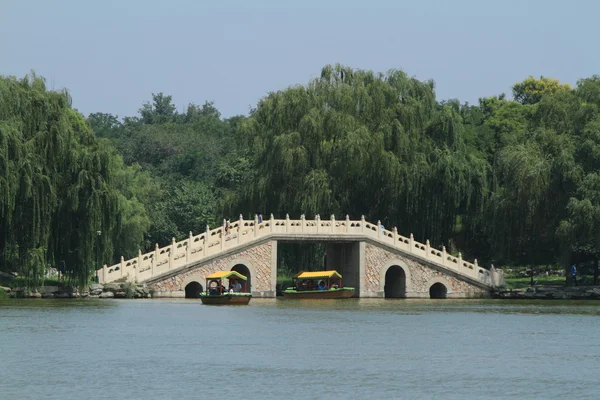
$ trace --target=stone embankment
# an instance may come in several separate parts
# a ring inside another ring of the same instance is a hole
[[[539,287],[532,287],[525,289],[513,289],[499,290],[492,294],[494,298],[503,299],[544,299],[567,300],[600,300],[600,287],[596,286],[563,287],[559,286],[541,286]]]
[[[17,298],[105,298],[150,298],[152,294],[151,290],[143,286],[139,286],[129,283],[109,283],[104,285],[98,284],[92,284],[87,287],[87,290],[80,293],[76,287],[68,286],[61,287],[57,286],[46,286],[32,289],[22,288],[11,289],[9,288],[4,288],[10,297]]]

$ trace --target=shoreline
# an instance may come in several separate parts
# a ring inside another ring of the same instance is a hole
[[[0,298],[39,299],[73,299],[90,298],[109,299],[113,298],[124,299],[139,299],[162,298],[153,296],[154,291],[142,285],[136,285],[132,283],[109,283],[104,285],[98,284],[90,284],[85,292],[79,293],[78,289],[72,286],[46,286],[29,289],[23,287],[12,289],[8,287],[0,286]],[[509,300],[600,300],[600,286],[572,286],[568,287],[547,285],[549,286],[537,286],[520,289],[499,289],[491,293],[490,299]]]
[[[492,293],[492,298],[497,299],[505,299],[510,300],[514,299],[539,300],[600,300],[600,286],[550,286],[536,286],[523,289],[500,289]]]
[[[34,299],[85,298],[98,298],[102,299],[119,298],[128,298],[132,299],[145,298],[152,298],[153,290],[149,289],[144,285],[138,285],[131,283],[109,283],[107,284],[92,284],[88,285],[87,290],[80,293],[78,288],[73,286],[45,286],[34,288],[29,288],[21,287],[13,289],[6,287],[0,287],[0,298],[4,297],[13,298],[25,299],[29,298]],[[2,296],[3,292],[7,296]]]

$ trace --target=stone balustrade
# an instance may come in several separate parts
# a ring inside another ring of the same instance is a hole
[[[270,218],[259,223],[257,218],[249,220],[240,219],[231,223],[226,233],[225,224],[211,230],[207,225],[206,232],[195,236],[190,232],[189,237],[178,242],[173,238],[171,244],[161,248],[157,244],[154,251],[144,254],[140,251],[137,257],[127,260],[121,259],[120,263],[110,266],[105,265],[98,271],[99,283],[113,282],[124,278],[129,281],[142,282],[218,254],[269,237],[275,240],[304,240],[312,238],[318,240],[354,240],[359,241],[368,238],[380,244],[386,245],[489,286],[494,287],[503,283],[502,270],[486,269],[479,267],[475,259],[473,263],[463,260],[460,253],[455,257],[447,253],[444,247],[440,250],[431,247],[428,239],[425,244],[415,241],[411,233],[408,238],[397,233],[397,229],[389,230],[381,228],[381,222],[375,224],[365,221],[364,216],[359,220],[336,220],[333,215],[328,219],[321,219],[318,214],[314,220],[305,219],[303,215],[299,220],[290,219],[288,214],[285,219],[275,219],[271,213]]]

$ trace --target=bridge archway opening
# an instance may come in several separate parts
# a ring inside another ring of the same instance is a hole
[[[249,269],[246,265],[242,264],[235,264],[231,269],[231,271],[235,271],[247,277],[246,285],[246,290],[251,293],[251,278],[252,280],[251,274]],[[239,282],[242,283],[242,287],[244,287],[244,285],[242,281]]]
[[[203,288],[201,284],[195,281],[191,282],[185,286],[185,298],[199,298],[200,294],[203,290]]]
[[[445,285],[439,282],[432,285],[429,290],[430,298],[433,299],[446,299],[447,297],[447,289]]]
[[[385,276],[385,280],[384,293],[385,298],[406,298],[406,275],[404,269],[397,265],[393,265],[387,269]]]

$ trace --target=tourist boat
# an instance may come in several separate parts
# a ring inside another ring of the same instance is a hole
[[[334,299],[349,298],[354,295],[355,289],[351,287],[342,287],[342,275],[333,269],[328,271],[301,272],[293,277],[296,286],[288,288],[282,292],[283,296],[288,298],[303,299]]]
[[[247,305],[250,301],[252,296],[247,289],[247,277],[235,271],[218,271],[206,277],[207,285],[207,291],[200,293],[200,298],[203,304],[210,305]],[[227,290],[223,284],[223,279],[229,279],[231,289]],[[238,280],[243,281],[243,285],[238,282]],[[238,290],[233,290],[236,285]]]

